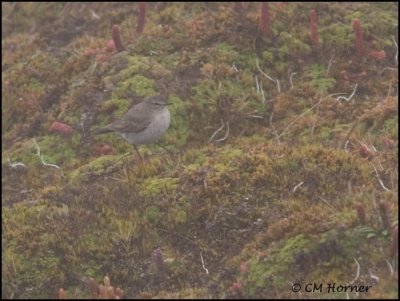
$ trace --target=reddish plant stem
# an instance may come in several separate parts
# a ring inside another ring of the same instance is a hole
[[[363,204],[362,203],[358,203],[357,205],[356,203],[356,209],[357,215],[359,219],[361,224],[365,224],[366,218],[365,209]]]
[[[269,8],[269,4],[265,2],[261,3],[261,11],[260,26],[260,30],[263,36],[266,36],[271,34],[271,22]]]
[[[113,25],[112,30],[112,37],[114,42],[115,48],[116,48],[118,52],[125,50],[125,46],[123,45],[121,36],[120,31],[120,27],[117,25]]]
[[[353,24],[352,22],[354,32],[355,34],[355,45],[358,57],[359,56],[363,56],[365,53],[365,52],[363,44],[363,35],[361,27],[361,23],[359,19],[353,19]]]
[[[66,297],[65,290],[62,288],[60,288],[58,292],[58,299],[66,299]]]
[[[157,247],[152,253],[152,259],[154,263],[157,270],[158,275],[162,278],[164,277],[165,273],[165,266],[163,256],[160,247]]]
[[[145,25],[146,6],[146,3],[144,2],[140,2],[138,3],[139,9],[137,23],[136,33],[139,34],[140,34],[143,32]]]
[[[318,25],[317,13],[314,9],[310,11],[310,15],[311,37],[311,42],[313,47],[317,47],[319,44]]]

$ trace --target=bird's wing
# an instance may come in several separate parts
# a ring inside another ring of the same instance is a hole
[[[140,132],[144,130],[151,124],[152,120],[151,116],[142,110],[138,110],[140,106],[139,107],[135,106],[128,111],[122,118],[116,120],[109,125],[108,128],[116,131],[130,133],[136,133]]]

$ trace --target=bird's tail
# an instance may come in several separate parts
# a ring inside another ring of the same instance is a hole
[[[97,128],[92,131],[92,134],[95,135],[102,134],[112,132],[114,131],[112,130],[107,127],[103,127],[101,128]]]

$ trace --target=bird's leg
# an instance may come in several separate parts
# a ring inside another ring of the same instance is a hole
[[[141,160],[142,164],[144,163],[144,160],[139,151],[136,145],[133,145],[135,149]]]
[[[167,148],[162,145],[158,143],[155,143],[156,145],[164,149],[169,155],[171,159],[173,159],[172,156],[172,152],[167,149]]]

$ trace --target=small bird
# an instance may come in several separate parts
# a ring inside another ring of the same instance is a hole
[[[125,139],[128,143],[133,145],[141,160],[144,161],[137,148],[138,145],[149,144],[157,142],[165,133],[169,127],[170,123],[170,113],[168,109],[168,104],[166,96],[159,95],[155,96],[149,97],[143,102],[136,104],[131,108],[120,118],[104,127],[94,129],[92,133],[96,135],[105,133],[114,132],[118,134]]]

